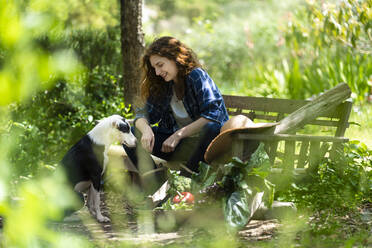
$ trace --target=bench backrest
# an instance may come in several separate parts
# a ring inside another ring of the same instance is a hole
[[[260,121],[276,122],[284,118],[284,117],[310,102],[306,100],[297,100],[259,97],[241,96],[223,95],[224,100],[229,113],[231,115],[243,114],[249,117],[253,120]],[[326,113],[324,113],[315,120],[308,123],[309,125],[313,125],[321,127],[336,127],[334,134],[335,137],[343,137],[349,125],[348,121],[351,109],[352,103],[348,101],[345,101]]]

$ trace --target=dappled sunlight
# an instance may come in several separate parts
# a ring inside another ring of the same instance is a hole
[[[325,4],[320,1],[265,1],[209,0],[200,2],[184,0],[146,0],[143,4],[145,10],[143,18],[147,43],[164,34],[177,37],[193,47],[203,65],[224,94],[273,98],[312,99],[344,81],[351,89],[352,109],[345,135],[349,140],[331,156],[332,142],[323,142],[324,156],[314,156],[306,149],[304,166],[300,166],[299,160],[302,147],[296,142],[290,148],[280,141],[277,146],[279,155],[272,162],[263,142],[246,162],[226,154],[227,162],[214,164],[200,163],[199,173],[189,178],[180,176],[178,161],[165,168],[169,187],[165,198],[154,203],[150,197],[160,186],[154,173],[148,172],[154,168],[148,157],[139,156],[139,167],[137,172],[127,164],[128,160],[121,144],[114,144],[117,153],[109,154],[109,163],[102,180],[101,205],[103,215],[110,218],[111,222],[99,223],[77,197],[59,164],[69,147],[91,130],[98,120],[116,113],[128,119],[134,119],[134,106],[123,97],[127,81],[123,73],[123,56],[121,52],[120,1],[54,1],[42,0],[16,1],[0,0],[0,247],[174,247],[369,247],[372,243],[371,235],[372,215],[372,157],[371,48],[371,3],[365,0],[335,1]],[[306,125],[299,133],[306,135],[333,136],[336,128],[329,125],[320,126]],[[291,148],[296,158],[290,163],[284,155]],[[195,200],[189,202],[183,197],[185,192],[191,195]],[[67,210],[72,208],[76,211],[63,221]],[[270,115],[267,111],[257,112],[259,116]],[[253,114],[246,109],[239,114]],[[328,122],[323,116],[318,122]],[[229,109],[239,113],[239,108]]]

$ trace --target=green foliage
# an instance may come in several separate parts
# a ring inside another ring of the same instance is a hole
[[[62,247],[68,243],[82,247],[88,244],[80,238],[59,234],[46,226],[52,220],[59,220],[63,209],[74,204],[74,196],[64,180],[64,174],[56,171],[57,164],[69,147],[93,127],[96,121],[111,114],[120,114],[128,118],[132,117],[129,106],[124,106],[122,79],[121,75],[120,34],[118,27],[100,31],[86,30],[64,31],[60,16],[55,15],[54,9],[58,6],[46,1],[30,1],[24,5],[2,0],[0,7],[0,16],[2,31],[0,38],[0,50],[1,106],[1,152],[0,163],[3,171],[0,180],[0,216],[4,217],[4,231],[0,242],[7,247],[27,247],[31,245],[39,247]],[[78,58],[82,63],[78,63]]]
[[[111,114],[119,114],[131,118],[130,107],[123,98],[123,84],[120,48],[120,32],[118,26],[118,2],[69,0],[57,2],[41,0],[21,1],[0,0],[0,182],[0,215],[5,217],[0,246],[9,247],[90,247],[95,245],[79,237],[54,232],[48,225],[49,221],[59,219],[63,208],[74,204],[74,197],[65,185],[64,176],[56,171],[57,163],[72,144],[94,126],[96,120]],[[298,98],[306,98],[345,80],[351,87],[355,101],[362,102],[370,89],[371,65],[371,0],[338,1],[334,4],[318,5],[317,0],[299,6],[303,1],[185,1],[152,0],[145,3],[160,5],[158,20],[152,19],[154,25],[160,24],[160,18],[171,18],[175,15],[185,15],[186,27],[176,25],[177,31],[163,29],[156,25],[156,37],[161,32],[177,36],[195,50],[218,85],[227,93]],[[314,217],[308,225],[312,232],[333,234],[341,229],[346,213],[352,219],[358,220],[357,205],[372,201],[371,171],[371,151],[360,143],[352,142],[345,149],[345,156],[336,161],[323,161],[319,166],[319,170],[306,181],[296,184],[287,192],[279,192],[280,199],[295,201],[301,209],[307,209]],[[264,179],[268,169],[258,170],[240,161],[234,161],[217,171],[202,163],[198,180],[193,185],[193,190],[207,188],[217,182],[221,185],[230,184],[229,197],[225,197],[225,207],[233,224],[244,223],[249,211],[247,207],[252,192],[271,187]],[[238,246],[231,239],[221,236],[204,243],[206,247]],[[183,192],[190,187],[190,181],[180,177],[175,173],[173,188]],[[351,246],[369,234],[367,229],[352,237],[344,244]],[[258,189],[249,184],[257,180]],[[199,240],[189,246],[201,246]],[[268,200],[273,198],[273,191],[269,191]],[[323,246],[325,240],[321,238],[318,245]],[[308,244],[315,242],[310,235]]]
[[[234,227],[244,227],[251,218],[259,206],[264,202],[266,206],[270,207],[274,198],[274,185],[264,178],[268,175],[264,171],[265,166],[269,163],[268,157],[263,147],[262,143],[257,150],[252,155],[251,159],[246,164],[236,159],[235,159],[230,163],[226,165],[224,169],[227,169],[227,173],[225,172],[222,180],[223,184],[230,184],[223,187],[233,187],[233,193],[229,196],[228,196],[224,206],[225,219],[227,220],[228,224]]]
[[[61,1],[57,3],[48,1],[39,0],[37,1],[29,1],[29,4],[33,10],[44,13],[54,18],[59,24],[67,29],[83,28],[84,29],[89,28],[102,29],[109,25],[116,25],[120,22],[119,15],[119,1],[109,1],[91,0],[87,1],[73,0],[69,0]]]
[[[1,31],[0,38],[0,82],[2,87],[0,89],[0,106],[5,106],[11,102],[23,100],[27,99],[41,89],[46,89],[53,85],[56,79],[62,76],[71,78],[79,72],[79,66],[73,52],[67,48],[56,50],[50,53],[38,46],[37,37],[51,29],[50,38],[55,39],[55,33],[61,32],[61,26],[58,20],[55,16],[42,12],[37,12],[37,9],[32,8],[28,11],[23,11],[19,5],[15,3],[7,1],[1,1],[0,16]],[[39,0],[38,5],[41,8],[48,3]],[[34,2],[30,2],[31,7]]]
[[[168,191],[167,191],[169,195],[173,197],[173,196],[177,195],[177,192],[189,192],[191,189],[191,179],[186,177],[180,176],[180,171],[178,171],[168,170],[168,182],[170,187]]]
[[[52,220],[59,220],[61,217],[61,209],[72,206],[75,201],[74,195],[69,189],[61,171],[51,176],[29,181],[19,185],[16,194],[18,198],[8,204],[4,204],[1,210],[1,214],[6,216],[6,224],[4,228],[4,239],[2,240],[4,247],[30,247],[32,244],[37,247],[56,246],[64,244],[63,238],[47,226],[48,222]]]
[[[218,172],[215,170],[209,165],[203,162],[199,163],[199,173],[197,174],[192,176],[191,187],[191,191],[193,192],[197,192],[210,186],[219,179],[217,178]]]
[[[13,118],[8,124],[8,131],[18,133],[16,141],[17,147],[12,151],[11,161],[14,165],[14,175],[19,176],[32,176],[40,170],[52,168],[58,163],[67,149],[92,128],[98,120],[113,114],[120,114],[127,118],[132,117],[129,106],[124,104],[121,70],[118,29],[113,29],[106,32],[83,31],[74,32],[53,42],[45,35],[39,41],[40,46],[45,47],[49,50],[54,50],[62,46],[73,48],[76,53],[88,70],[75,77],[72,82],[61,79],[51,88],[36,94],[27,102],[14,104],[9,107]]]
[[[149,0],[145,3],[157,8],[158,12],[159,18],[171,18],[176,13],[180,15],[185,16],[191,21],[195,18],[197,18],[202,15],[207,18],[214,18],[222,14],[222,6],[227,3],[232,1],[226,0],[204,1],[202,2],[194,0]]]
[[[264,202],[266,206],[270,207],[274,198],[274,185],[265,179],[268,174],[269,159],[264,149],[263,143],[261,143],[256,151],[252,155],[249,161],[243,162],[237,158],[233,158],[231,162],[220,166],[217,170],[213,170],[209,165],[201,162],[199,167],[200,172],[192,177],[192,184],[193,191],[197,189],[206,199],[214,194],[217,201],[222,201],[222,206],[224,215],[226,222],[230,227],[237,228],[242,228],[248,223],[259,206]]]
[[[210,16],[209,13],[194,17],[192,21],[166,25],[156,25],[161,22],[167,22],[162,15],[156,17],[152,26],[157,35],[164,34],[176,36],[194,49],[212,77],[224,93],[300,99],[305,99],[310,97],[334,86],[341,82],[347,82],[353,91],[353,99],[357,102],[363,103],[370,90],[371,85],[369,81],[372,74],[372,65],[370,53],[371,47],[371,0],[330,1],[324,4],[319,1],[300,1],[268,1],[237,1],[225,2],[214,9],[221,10],[225,15]],[[188,15],[175,7],[177,3],[183,1],[175,1],[173,10],[166,15],[169,19]],[[151,8],[153,3],[159,5],[164,4],[168,1],[157,0],[148,2]],[[190,6],[194,2],[189,2],[185,6]],[[153,30],[147,30],[150,35]],[[197,3],[195,8],[201,7]]]
[[[120,39],[120,30],[119,26],[107,26],[104,30],[87,28],[83,29],[74,29],[65,33],[63,38],[61,36],[61,42],[74,50],[84,65],[89,69],[93,69],[100,66],[109,66],[111,70],[116,73],[120,73],[122,69],[121,44]]]
[[[370,179],[372,178],[372,151],[367,148],[364,144],[357,141],[353,141],[346,145],[344,149],[344,154],[340,153],[337,160],[333,160],[327,159],[320,164],[318,171],[310,175],[311,178],[295,184],[289,194],[293,194],[294,198],[301,207],[309,206],[315,210],[327,208],[331,208],[335,211],[353,208],[364,201],[372,201],[372,183]]]
[[[316,1],[309,1],[302,10],[298,10],[290,19],[286,27],[283,28],[286,44],[291,50],[289,71],[285,71],[287,75],[288,93],[292,98],[304,98],[312,94],[317,94],[342,82],[348,83],[352,90],[354,99],[359,102],[363,102],[370,89],[369,80],[372,74],[372,63],[370,54],[371,48],[371,44],[372,20],[370,11],[371,7],[371,1],[346,0],[335,3],[330,3],[322,4]]]
[[[320,163],[319,170],[298,182],[293,184],[288,191],[279,193],[279,198],[295,202],[299,208],[315,213],[318,218],[313,221],[312,227],[312,231],[319,233],[331,233],[341,227],[340,217],[346,214],[355,218],[361,218],[358,214],[358,207],[365,202],[372,202],[372,151],[367,148],[364,144],[357,141],[353,141],[344,146],[344,154],[340,153],[336,160],[327,159]]]
[[[213,79],[222,89],[226,93],[246,95],[278,96],[283,95],[285,84],[284,78],[279,78],[274,81],[267,78],[274,76],[275,79],[277,75],[276,63],[285,55],[285,47],[276,45],[281,37],[278,31],[276,18],[284,14],[287,10],[291,8],[291,4],[277,6],[277,11],[273,11],[274,7],[260,1],[252,1],[248,2],[233,2],[225,6],[225,16],[216,20],[200,17],[188,31],[183,40],[193,48],[199,56],[201,60],[206,66]],[[247,13],[245,9],[252,10]]]
[[[20,3],[19,1],[0,1],[0,26],[2,31],[0,35],[0,109],[1,113],[0,118],[1,127],[0,132],[0,164],[2,171],[0,175],[0,213],[4,225],[0,242],[0,247],[31,247],[64,246],[63,235],[58,234],[47,227],[47,221],[61,219],[61,210],[74,204],[74,197],[66,185],[63,174],[59,171],[47,176],[40,175],[35,179],[28,174],[29,164],[36,162],[32,157],[27,157],[22,149],[24,145],[32,145],[32,152],[41,151],[33,148],[39,145],[41,132],[26,122],[15,122],[10,110],[17,108],[18,104],[24,104],[32,99],[38,91],[50,89],[55,82],[61,78],[65,78],[70,80],[81,72],[81,67],[72,51],[68,49],[58,49],[51,51],[39,46],[38,38],[48,33],[52,40],[56,38],[56,33],[60,32],[62,26],[55,14],[44,11],[48,5],[49,1],[30,1]],[[25,164],[14,165],[12,157],[26,158]],[[26,111],[23,117],[25,119],[34,117]],[[17,173],[24,176],[17,178],[13,177]],[[42,133],[46,140],[48,133]],[[38,149],[46,149],[42,144]],[[38,105],[28,109],[37,109]],[[27,179],[21,182],[17,179]],[[85,242],[79,242],[80,246]]]
[[[364,105],[358,106],[354,105],[353,108],[349,121],[352,123],[357,123],[357,125],[349,126],[351,127],[347,129],[345,136],[347,137],[351,137],[354,139],[360,140],[361,142],[366,144],[369,148],[372,148],[372,133],[368,130],[372,130],[372,111],[371,104],[366,104]]]
[[[312,24],[310,32],[308,34],[313,38],[315,43],[319,44],[323,43],[323,47],[331,46],[334,41],[340,42],[345,46],[354,47],[360,52],[367,52],[371,50],[370,35],[372,27],[371,11],[372,3],[371,1],[344,0],[335,4],[333,3],[329,3],[321,5],[317,2],[310,2],[309,5],[311,18],[317,21]]]
[[[202,62],[206,67],[214,80],[224,93],[230,93],[248,95],[279,96],[283,96],[285,85],[284,78],[279,78],[275,81],[269,81],[265,77],[276,77],[278,74],[277,64],[286,53],[286,47],[277,44],[281,41],[281,35],[278,31],[278,19],[285,15],[286,12],[294,8],[301,1],[287,1],[281,2],[269,1],[270,3],[259,1],[230,1],[219,5],[223,15],[217,15],[213,17],[204,14],[195,18],[189,23],[180,23],[174,27],[170,24],[164,29],[155,25],[156,35],[166,34],[170,34],[179,38],[191,47],[198,55]],[[176,12],[173,14],[178,16],[182,13]],[[151,29],[146,32],[151,34]],[[275,72],[274,76],[270,73]]]

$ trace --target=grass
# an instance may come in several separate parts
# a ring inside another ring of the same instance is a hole
[[[372,103],[368,103],[363,105],[354,105],[349,120],[351,123],[350,127],[346,130],[345,136],[352,140],[358,140],[366,144],[370,150],[372,147]]]

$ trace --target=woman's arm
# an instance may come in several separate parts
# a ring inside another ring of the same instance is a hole
[[[194,134],[199,132],[203,127],[205,125],[209,122],[212,121],[203,117],[200,117],[200,118],[186,126],[176,131],[175,134],[177,134],[180,138],[180,139],[188,137],[193,135]]]
[[[197,111],[198,109],[199,113],[194,113],[194,116],[199,116],[220,123],[222,126],[224,122],[228,120],[228,114],[224,102],[223,98],[217,86],[213,81],[206,71],[200,68],[196,68],[187,76],[186,85],[186,90],[188,94],[185,96],[188,104],[194,104],[196,99],[198,106]]]
[[[150,126],[145,118],[139,118],[135,123],[135,127],[142,133],[141,142],[142,145],[144,149],[151,153],[153,149],[155,139],[154,138],[154,134],[151,127]]]
[[[202,129],[204,125],[211,121],[203,117],[200,117],[200,118],[186,126],[178,130],[166,140],[164,142],[162,145],[161,151],[164,152],[170,152],[174,151],[175,147],[177,146],[181,139],[191,136],[196,133],[197,133]]]

